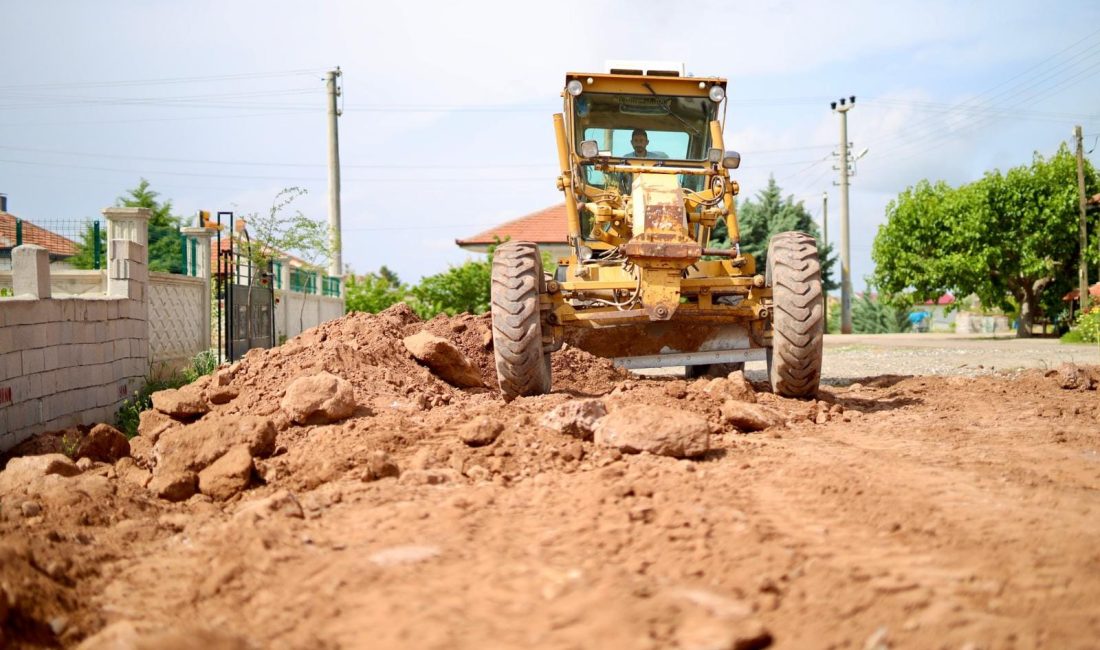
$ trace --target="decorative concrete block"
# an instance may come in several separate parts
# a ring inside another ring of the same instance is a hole
[[[13,289],[13,295],[25,295],[40,299],[51,298],[49,256],[48,250],[43,247],[31,244],[25,244],[12,249]]]

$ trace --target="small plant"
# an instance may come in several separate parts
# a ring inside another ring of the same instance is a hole
[[[206,350],[199,353],[192,358],[188,366],[183,371],[183,375],[187,383],[191,383],[203,376],[211,374],[215,371],[218,365],[218,355],[212,350]]]
[[[164,378],[148,378],[142,388],[134,392],[132,397],[123,402],[116,415],[117,426],[129,439],[137,436],[141,412],[152,407],[151,398],[152,394],[158,391],[182,387],[206,375],[213,373],[218,364],[218,357],[213,351],[207,350],[195,355],[184,370]]]
[[[75,460],[79,447],[80,441],[80,437],[77,435],[69,433],[64,433],[60,442],[62,453],[69,458]]]

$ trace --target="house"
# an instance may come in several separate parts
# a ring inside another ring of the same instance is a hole
[[[569,257],[570,250],[567,244],[568,226],[565,204],[561,203],[499,225],[465,239],[456,239],[456,245],[471,252],[486,253],[490,246],[500,241],[529,241],[538,244],[541,252],[546,252],[555,258]]]
[[[11,252],[18,244],[19,230],[21,230],[22,244],[35,244],[47,249],[51,264],[63,264],[66,259],[76,254],[79,250],[79,243],[28,221],[20,219],[6,210],[6,197],[1,197],[0,202],[0,269],[11,269]]]

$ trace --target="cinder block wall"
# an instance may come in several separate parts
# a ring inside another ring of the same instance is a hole
[[[141,387],[149,365],[148,334],[145,304],[128,298],[103,296],[54,298],[15,297],[0,300],[0,453],[36,433],[96,422],[112,422],[123,400]]]
[[[139,388],[149,369],[147,226],[150,210],[142,208],[108,208],[103,211],[108,220],[108,271],[105,295],[52,297],[48,252],[40,246],[24,245],[13,249],[12,297],[0,298],[0,452],[5,451],[36,433],[96,422],[112,422],[121,402]]]

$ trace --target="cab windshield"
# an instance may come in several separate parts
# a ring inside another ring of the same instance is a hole
[[[657,159],[681,162],[702,162],[706,160],[710,144],[709,122],[715,118],[717,105],[706,97],[668,96],[600,93],[584,93],[576,98],[573,103],[576,146],[586,140],[595,140],[601,155],[630,160]],[[627,191],[622,178],[611,178],[586,163],[583,167],[586,183],[603,188],[612,183]],[[694,185],[702,178],[693,178],[690,184]]]
[[[709,122],[714,119],[716,104],[705,97],[659,96],[621,94],[585,93],[574,100],[574,120],[577,145],[584,140],[596,140],[601,154],[624,158],[665,158],[682,161],[705,161],[709,146]],[[649,144],[643,144],[635,136],[640,134]]]

